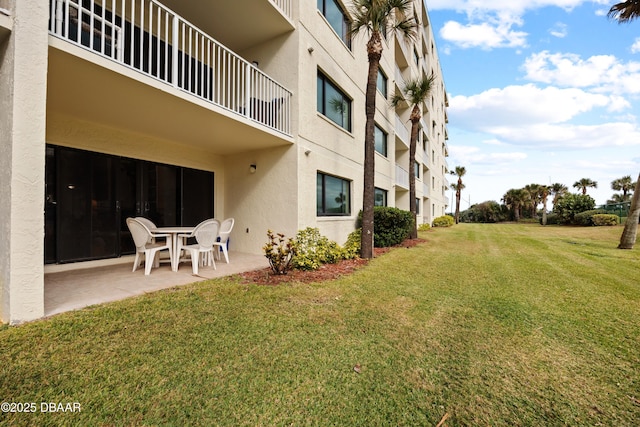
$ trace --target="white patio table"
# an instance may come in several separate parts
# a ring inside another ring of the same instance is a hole
[[[179,255],[177,251],[178,234],[188,234],[192,232],[195,227],[182,227],[176,226],[174,227],[158,227],[152,230],[151,229],[152,233],[167,234],[171,235],[172,248],[171,263],[171,268],[174,272],[178,270],[179,260]]]

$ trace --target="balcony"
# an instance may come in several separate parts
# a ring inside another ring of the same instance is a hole
[[[177,93],[194,104],[183,113],[182,132],[187,135],[194,130],[185,127],[200,125],[194,121],[196,116],[203,118],[202,107],[218,112],[227,118],[243,119],[261,125],[282,138],[291,137],[291,92],[269,76],[170,9],[154,0],[103,0],[97,3],[87,0],[51,0],[49,30],[51,35],[99,57],[89,60],[98,65],[115,63],[122,68],[121,74],[143,81],[164,94]],[[61,104],[73,93],[83,96],[102,96],[106,99],[115,97],[112,93],[115,86],[131,102],[142,102],[137,98],[142,97],[147,108],[152,109],[159,96],[158,91],[136,87],[106,72],[92,71],[86,61],[62,58],[63,54],[53,54],[50,59],[51,102]],[[199,121],[216,123],[215,131],[223,134],[220,116]],[[273,7],[277,4],[290,9],[290,0],[261,1]],[[172,105],[178,101],[164,98],[165,109],[181,114]],[[203,1],[195,3],[201,6],[208,3],[208,15],[219,6]],[[115,113],[104,109],[100,113],[102,118]],[[155,117],[155,126],[162,127],[162,117]],[[255,132],[249,132],[243,139],[255,137]],[[127,102],[121,98],[121,108],[127,108]],[[135,114],[145,115],[138,108]],[[82,83],[88,79],[95,79],[89,83]],[[212,128],[206,130],[211,135]]]
[[[396,186],[398,186],[406,190],[410,189],[409,188],[409,175],[408,171],[401,167],[400,165],[396,164],[396,168],[395,179]]]
[[[410,133],[408,129],[404,123],[403,123],[401,118],[396,114],[395,119],[395,131],[396,137],[402,141],[406,147],[404,148],[409,150],[410,142]]]

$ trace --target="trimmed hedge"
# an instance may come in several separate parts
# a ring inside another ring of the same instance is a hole
[[[586,226],[591,226],[595,225],[593,219],[593,215],[606,214],[606,211],[602,209],[596,209],[594,210],[590,210],[582,212],[575,214],[573,222],[575,225]]]
[[[619,216],[612,214],[596,214],[591,217],[594,226],[614,226],[619,224]]]
[[[400,244],[409,237],[411,231],[414,226],[414,220],[411,212],[392,207],[386,207],[378,206],[374,208],[374,247],[389,247]],[[362,210],[358,218],[358,227],[361,228],[362,224]]]

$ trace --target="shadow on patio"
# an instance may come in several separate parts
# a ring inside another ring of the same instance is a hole
[[[224,260],[216,261],[217,271],[210,267],[201,267],[197,276],[193,275],[190,262],[180,264],[179,272],[172,272],[169,263],[161,263],[159,268],[154,268],[149,276],[144,276],[144,262],[134,273],[132,270],[134,256],[128,256],[112,260],[82,263],[81,269],[75,264],[45,266],[45,317],[89,306],[118,300],[176,286],[268,267],[268,261],[263,255],[229,252],[230,263],[226,264]]]

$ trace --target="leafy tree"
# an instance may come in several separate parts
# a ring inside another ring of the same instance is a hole
[[[433,74],[431,76],[412,80],[407,83],[402,93],[396,93],[392,100],[393,107],[397,107],[402,102],[406,100],[413,106],[410,116],[410,120],[412,124],[411,130],[409,160],[409,201],[410,211],[414,218],[414,228],[411,232],[409,237],[413,239],[417,238],[417,223],[416,218],[417,214],[415,181],[416,177],[414,172],[415,168],[415,155],[418,136],[422,114],[420,106],[426,101],[430,94],[433,87],[435,78]]]
[[[501,206],[495,201],[487,201],[473,205],[468,209],[460,213],[461,221],[464,222],[489,223],[494,223],[502,221],[505,219]]]
[[[636,240],[638,224],[640,220],[640,173],[638,179],[636,182],[635,188],[630,207],[630,211],[626,221],[624,229],[618,247],[620,249],[633,249]]]
[[[620,23],[625,23],[630,22],[640,17],[640,0],[628,0],[613,5],[610,9],[608,13],[608,17],[616,20]]]
[[[597,182],[592,180],[588,178],[583,178],[573,183],[573,187],[577,189],[580,189],[583,195],[587,195],[587,188],[597,188]]]
[[[361,32],[366,32],[369,37],[366,47],[368,59],[368,71],[365,98],[365,108],[366,118],[365,131],[363,209],[361,251],[361,258],[373,258],[374,216],[373,212],[375,192],[374,182],[375,176],[375,138],[374,140],[376,87],[379,65],[383,49],[382,34],[388,30],[401,33],[410,38],[415,36],[416,22],[409,16],[412,9],[412,0],[354,0],[351,16],[352,15],[351,35],[356,35]]]
[[[573,194],[569,193],[559,198],[554,208],[554,212],[559,216],[561,223],[570,224],[575,224],[575,215],[586,211],[593,210],[595,206],[595,201],[591,196],[584,194]]]
[[[456,192],[456,204],[455,219],[455,223],[458,224],[459,222],[460,204],[461,196],[461,192],[465,187],[462,181],[462,177],[466,174],[466,168],[462,166],[456,166],[454,170],[449,173],[458,177],[457,183],[451,184],[451,186]]]

